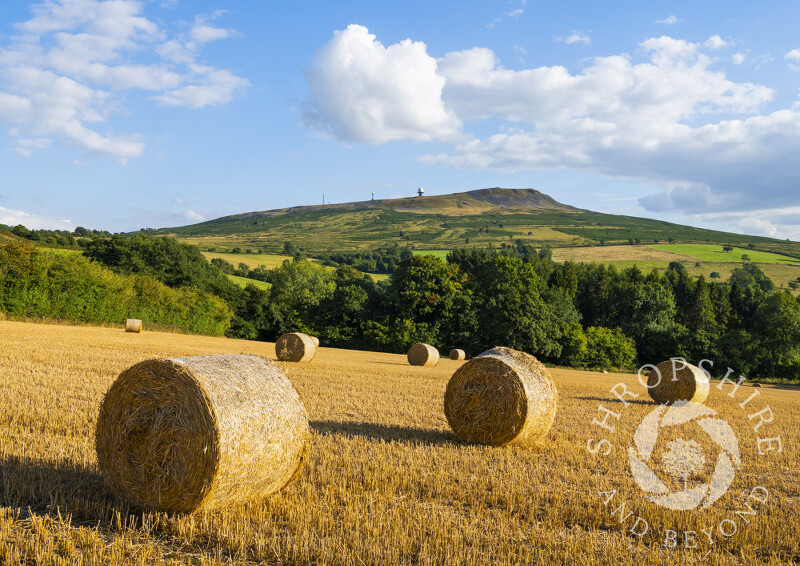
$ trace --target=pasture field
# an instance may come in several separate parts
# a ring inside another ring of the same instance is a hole
[[[251,284],[262,290],[268,290],[271,288],[271,284],[260,280],[232,275],[228,274],[227,277],[232,281],[244,289],[248,284]]]
[[[706,510],[672,511],[649,502],[631,477],[627,450],[638,423],[655,408],[635,375],[552,369],[561,400],[553,428],[538,448],[495,448],[462,444],[451,433],[442,413],[442,400],[447,380],[462,363],[444,359],[434,368],[408,366],[405,356],[321,348],[310,364],[280,363],[301,394],[309,414],[312,438],[308,460],[296,482],[268,498],[240,506],[188,516],[149,512],[132,508],[105,491],[93,447],[94,428],[103,394],[121,371],[145,358],[220,353],[252,353],[274,358],[274,344],[152,332],[128,335],[120,328],[72,327],[0,321],[0,564],[415,564],[629,564],[788,564],[800,562],[800,489],[797,453],[800,389],[780,386],[740,387],[732,398],[713,381],[708,403],[737,434],[742,462],[727,493]],[[783,452],[758,456],[756,439],[781,435]],[[619,381],[640,396],[625,405],[609,392]],[[608,456],[588,453],[587,440],[607,438],[613,446]],[[753,432],[759,419],[748,416],[769,406],[774,418]],[[591,422],[603,418],[602,406],[621,416],[609,418],[613,433]],[[637,517],[649,523],[649,532],[640,538],[630,532]],[[748,496],[757,485],[769,492],[764,504]],[[677,548],[665,548],[669,528],[678,532]],[[729,532],[735,524],[737,533],[727,538],[719,533],[720,525]],[[754,513],[735,514],[749,501]],[[744,409],[739,405],[756,392]],[[703,530],[713,534],[710,544]]]
[[[447,262],[447,255],[453,250],[445,249],[432,249],[430,250],[415,250],[413,255],[431,255],[443,261]]]
[[[800,265],[800,259],[777,253],[767,252],[738,247],[733,247],[733,251],[727,252],[723,251],[723,246],[706,244],[655,244],[647,247],[655,249],[679,254],[683,254],[702,261],[717,262],[740,262],[742,255],[747,254],[753,263],[772,263]]]

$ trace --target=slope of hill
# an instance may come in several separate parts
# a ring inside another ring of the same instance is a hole
[[[691,227],[657,220],[593,212],[563,204],[536,190],[492,188],[444,195],[297,207],[233,215],[193,225],[149,231],[154,234],[168,234],[197,245],[206,250],[228,251],[234,248],[260,250],[270,253],[280,252],[285,242],[290,242],[310,253],[332,251],[363,251],[395,245],[410,246],[417,250],[496,245],[519,241],[536,246],[546,244],[555,247],[592,246],[611,244],[647,244],[671,242],[720,244],[747,247],[751,244],[760,250],[800,256],[800,243]]]

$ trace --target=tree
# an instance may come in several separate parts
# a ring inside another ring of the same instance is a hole
[[[733,251],[733,246],[729,245],[724,245],[722,249],[724,249],[722,250],[727,253]]]
[[[710,278],[715,279],[719,279],[720,277],[720,273],[715,271],[710,273]]]
[[[779,291],[770,294],[759,306],[754,316],[753,329],[753,335],[758,343],[758,361],[756,369],[759,375],[767,377],[800,377],[800,302],[787,292]]]
[[[603,327],[590,327],[585,330],[586,342],[586,350],[585,363],[587,367],[594,367],[604,369],[620,368],[624,369],[631,368],[635,365],[636,357],[636,350],[634,341],[623,333],[619,328],[612,329]]]
[[[332,272],[324,267],[303,259],[298,261],[285,260],[281,266],[274,269],[271,279],[271,299],[269,307],[271,320],[269,336],[274,339],[286,332],[307,331],[314,333],[309,326],[314,310],[324,300],[330,297],[336,288]]]
[[[750,260],[750,256],[747,254],[742,254],[741,257],[742,262],[749,262]]]
[[[462,343],[477,330],[472,300],[472,291],[465,288],[467,276],[457,265],[445,263],[431,254],[410,257],[398,263],[386,292],[386,297],[391,319],[411,321],[415,328],[404,326],[412,335],[418,331],[423,332],[431,344],[438,347],[449,344]],[[389,320],[386,325],[391,326],[393,321]]]
[[[541,293],[546,290],[546,285],[537,274],[532,264],[507,255],[497,255],[480,264],[476,271],[474,282],[474,298],[480,332],[473,333],[473,344],[478,351],[500,344],[541,356],[559,357],[562,347],[558,341],[564,322],[556,319],[552,308],[545,303]]]

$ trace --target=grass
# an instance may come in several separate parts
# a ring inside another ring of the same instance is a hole
[[[239,286],[245,288],[249,283],[260,289],[264,290],[268,290],[271,288],[271,284],[266,282],[254,279],[236,276],[234,275],[227,275],[227,277]]]
[[[724,252],[722,246],[701,244],[669,244],[667,245],[655,245],[647,246],[654,249],[686,255],[702,261],[717,262],[741,262],[742,255],[746,254],[753,263],[778,263],[800,265],[800,259],[780,254],[736,247],[730,252]]]
[[[444,249],[432,249],[430,250],[415,250],[413,255],[431,255],[446,262],[447,256],[452,250]]]
[[[538,449],[494,448],[462,444],[452,435],[441,411],[446,382],[461,362],[444,359],[434,369],[408,366],[405,356],[321,348],[312,364],[283,364],[308,409],[313,439],[307,462],[296,483],[267,499],[193,516],[153,513],[131,508],[105,491],[94,453],[94,428],[102,396],[121,370],[152,356],[181,356],[216,353],[254,353],[274,358],[274,344],[149,332],[132,336],[119,328],[72,327],[0,322],[0,535],[0,564],[258,564],[591,564],[786,564],[800,560],[800,522],[796,521],[800,465],[792,448],[800,439],[800,390],[766,384],[748,407],[754,412],[769,404],[775,419],[757,431],[764,437],[781,434],[785,453],[757,456],[752,422],[737,403],[756,391],[744,385],[734,401],[713,386],[707,405],[717,411],[738,435],[742,463],[727,494],[706,511],[670,511],[649,502],[634,483],[627,465],[627,448],[637,425],[653,408],[634,375],[551,369],[561,401],[553,428]],[[645,516],[652,531],[640,540],[628,533],[633,519],[620,520],[621,512],[603,504],[599,492],[613,490],[633,516]],[[749,490],[758,485],[769,489],[769,501],[743,520],[735,514]],[[663,543],[667,528],[696,532],[696,550],[667,549]],[[613,434],[592,424],[601,405],[621,414]],[[619,381],[641,396],[626,407],[608,392]],[[591,455],[586,441],[605,437],[614,441],[610,456]],[[730,539],[716,535],[716,527],[725,519],[736,521],[740,532]],[[700,530],[714,526],[715,545],[708,545]]]

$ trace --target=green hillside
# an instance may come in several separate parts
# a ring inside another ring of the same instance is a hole
[[[363,251],[399,245],[418,250],[495,246],[519,241],[536,246],[573,247],[624,244],[718,244],[784,254],[800,258],[800,243],[757,236],[751,236],[698,228],[650,219],[593,212],[563,204],[536,190],[494,188],[445,195],[298,207],[229,216],[188,226],[148,231],[154,234],[169,234],[209,251],[228,252],[235,249],[274,254],[282,251],[285,242],[291,242],[309,254],[337,251]]]

